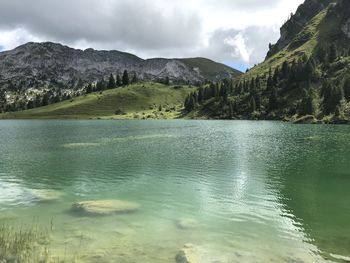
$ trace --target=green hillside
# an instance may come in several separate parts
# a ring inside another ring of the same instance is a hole
[[[220,63],[215,62],[211,60],[204,58],[189,58],[187,59],[180,59],[180,61],[184,63],[188,66],[192,68],[197,68],[209,79],[217,78],[220,79],[222,74],[225,72],[229,72],[233,78],[237,77],[243,74],[239,71]]]
[[[266,60],[231,82],[218,82],[191,94],[185,101],[186,108],[188,115],[194,118],[204,117],[209,118],[231,119],[235,118],[244,119],[268,119],[287,120],[301,122],[350,123],[350,34],[349,30],[350,12],[350,1],[339,0],[332,2],[320,11],[311,19],[301,29],[295,36],[278,51],[275,45],[273,55],[268,56]],[[301,12],[294,16],[288,24],[299,24],[298,19],[303,21],[302,13],[312,13],[312,10],[304,10],[310,7],[311,0],[306,0],[299,10]],[[288,32],[282,34],[292,35],[296,32]]]
[[[156,83],[141,83],[119,88],[97,92],[82,96],[58,103],[28,110],[4,114],[0,115],[1,119],[41,119],[75,119],[79,118],[84,119],[94,118],[123,119],[138,119],[157,118],[161,119],[166,118],[176,118],[180,116],[184,99],[189,93],[197,89],[189,86],[168,86]]]

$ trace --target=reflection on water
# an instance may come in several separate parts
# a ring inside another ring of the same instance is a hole
[[[11,222],[49,225],[52,221],[51,247],[55,255],[78,258],[83,262],[174,262],[177,251],[187,243],[192,243],[199,251],[201,262],[317,262],[347,260],[350,255],[350,196],[348,192],[350,184],[350,143],[349,138],[350,126],[298,126],[275,122],[173,121],[3,121],[0,124],[0,222],[11,217]],[[106,199],[126,200],[140,204],[141,208],[133,213],[117,214],[102,217],[78,215],[70,212],[73,203],[88,200],[102,200]]]

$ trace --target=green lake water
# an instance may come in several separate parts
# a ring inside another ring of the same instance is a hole
[[[202,263],[264,262],[350,262],[350,126],[295,125],[277,122],[221,121],[180,121],[0,121],[0,224],[29,225],[52,228],[50,235],[50,249],[52,256],[68,261],[74,258],[81,262],[128,262],[157,263],[175,262],[175,255],[187,242],[197,246]],[[72,204],[79,201],[113,199],[137,202],[142,206],[135,213],[96,217],[76,215],[70,211]],[[62,197],[50,202],[40,202],[32,195],[35,190],[49,190],[62,192]],[[192,222],[189,228],[179,227],[178,220]]]

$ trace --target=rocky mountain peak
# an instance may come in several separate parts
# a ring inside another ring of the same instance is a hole
[[[270,49],[267,55],[267,59],[268,58],[275,54],[282,49],[288,45],[305,26],[310,20],[322,10],[327,7],[331,3],[335,0],[307,0],[299,6],[295,14],[291,16],[289,20],[281,27],[280,32],[281,35],[280,38],[276,44],[270,46]]]
[[[67,87],[72,89],[76,88],[78,84],[93,82],[102,78],[107,78],[110,74],[117,75],[121,75],[125,69],[132,75],[137,75],[138,79],[149,81],[158,81],[168,77],[173,83],[193,83],[203,82],[207,80],[220,80],[224,78],[234,78],[241,73],[221,64],[206,60],[211,66],[210,75],[207,71],[207,65],[195,69],[187,60],[177,59],[164,59],[160,58],[144,60],[132,54],[116,51],[98,51],[91,48],[84,50],[75,49],[56,43],[49,42],[39,43],[30,42],[11,50],[0,53],[0,88],[20,90],[31,88]],[[203,63],[197,59],[193,59],[200,64]]]

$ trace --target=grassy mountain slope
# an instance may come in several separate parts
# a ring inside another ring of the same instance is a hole
[[[256,66],[241,77],[244,79],[249,79],[258,75],[262,74],[267,75],[270,68],[274,69],[281,66],[285,61],[291,63],[293,60],[301,58],[302,55],[306,55],[310,57],[317,46],[317,45],[321,40],[321,29],[324,25],[322,23],[327,13],[327,8],[315,16],[293,40],[292,42],[274,55],[268,58],[262,63]],[[327,38],[323,34],[322,38]]]
[[[75,119],[79,118],[83,119],[94,118],[131,119],[156,118],[175,118],[180,116],[182,107],[182,103],[187,95],[196,89],[189,86],[170,86],[154,83],[141,83],[119,88],[97,92],[82,96],[73,98],[73,99],[46,106],[23,111],[4,114],[0,115],[0,118],[7,119]]]
[[[219,80],[226,77],[222,75],[225,72],[229,72],[233,77],[237,77],[243,74],[239,71],[225,65],[205,58],[199,58],[201,57],[198,58],[179,59],[180,61],[184,63],[188,66],[192,68],[198,68],[203,75],[208,77],[206,78],[209,79],[217,79]]]
[[[186,99],[187,110],[190,116],[196,118],[201,117],[230,119],[234,118],[251,119],[272,119],[305,120],[313,122],[342,123],[349,122],[350,116],[350,1],[344,0],[332,1],[332,2],[316,13],[314,17],[308,20],[300,31],[279,49],[275,49],[264,61],[230,83],[222,82],[200,90]],[[299,10],[309,14],[315,10],[302,10],[302,8],[310,8],[314,5],[307,4],[314,0],[306,0]],[[282,38],[286,39],[287,30]],[[295,31],[288,32],[293,35]]]
[[[342,17],[334,11],[337,2],[329,4],[329,6],[321,11],[306,24],[305,26],[288,45],[274,55],[268,58],[262,63],[253,68],[246,74],[242,75],[243,78],[248,78],[262,74],[267,74],[270,68],[274,69],[281,66],[286,61],[290,63],[294,60],[299,60],[304,54],[308,57],[312,56],[319,46],[328,46],[332,43],[336,43],[341,49],[349,45],[350,41],[341,31]]]

